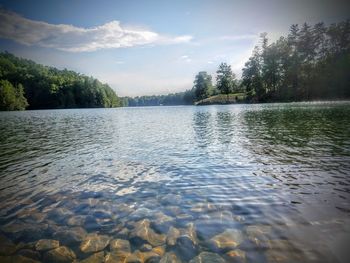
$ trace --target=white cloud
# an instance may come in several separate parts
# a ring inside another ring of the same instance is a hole
[[[182,55],[180,58],[181,61],[190,62],[193,60],[187,55]]]
[[[0,37],[13,40],[24,45],[36,45],[44,47],[53,48],[65,51],[76,52],[97,51],[95,50],[104,49],[130,47],[151,44],[171,44],[186,43],[191,41],[192,37],[186,35],[173,37],[162,35],[152,31],[141,29],[132,29],[122,26],[119,21],[113,21],[99,26],[88,28],[83,28],[65,24],[51,24],[44,22],[27,19],[15,13],[0,9]]]

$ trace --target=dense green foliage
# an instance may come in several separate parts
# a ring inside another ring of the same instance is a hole
[[[0,110],[24,110],[28,105],[26,98],[24,97],[24,93],[23,86],[19,83],[15,88],[9,81],[5,80],[0,80]]]
[[[254,48],[252,55],[245,64],[240,82],[236,80],[230,66],[225,63],[221,63],[216,73],[216,85],[210,92],[201,85],[197,85],[198,77],[202,72],[198,73],[195,80],[196,105],[204,104],[221,103],[222,99],[214,95],[227,93],[228,103],[241,101],[241,98],[230,100],[228,94],[245,92],[244,98],[248,102],[299,101],[325,99],[345,99],[350,98],[350,20],[326,27],[322,22],[311,26],[305,23],[300,29],[298,25],[292,25],[287,37],[280,37],[276,42],[269,44],[267,33],[261,34],[261,43]]]
[[[289,33],[287,37],[280,37],[276,42],[269,44],[266,32],[261,35],[261,44],[255,48],[252,55],[249,60],[245,65],[242,76],[242,85],[246,90],[249,100],[258,102],[271,101],[294,101],[324,99],[338,99],[350,97],[350,20],[336,24],[332,24],[327,28],[322,22],[311,26],[305,23],[299,29],[299,25],[292,25]]]
[[[212,94],[213,88],[212,81],[212,77],[209,75],[204,71],[197,73],[194,83],[195,96],[196,100],[200,100],[204,99],[208,97]]]
[[[163,106],[180,105],[189,105],[193,104],[195,99],[194,96],[194,90],[192,89],[184,92],[174,93],[166,95],[140,96],[132,98],[130,97],[126,97],[122,98],[123,104],[123,106],[158,106],[165,105]]]
[[[107,84],[103,84],[96,79],[68,70],[59,70],[55,68],[41,65],[29,60],[16,57],[6,52],[0,54],[0,71],[1,89],[0,109],[5,110],[17,110],[24,109],[29,104],[28,109],[78,108],[99,107],[114,107],[121,106],[121,102],[115,93]],[[16,94],[16,100],[13,99],[13,94]]]
[[[217,78],[216,76],[217,84],[217,89],[223,94],[227,94],[227,95],[235,91],[236,86],[236,82],[235,75],[231,70],[231,66],[225,63],[221,63],[216,73],[217,73]]]

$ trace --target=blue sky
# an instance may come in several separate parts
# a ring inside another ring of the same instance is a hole
[[[322,21],[326,23],[336,22],[349,18],[350,10],[348,1],[305,0],[243,1],[225,0],[169,1],[165,0],[153,1],[130,0],[126,1],[12,1],[0,1],[0,50],[6,50],[19,56],[31,59],[42,64],[70,69],[93,76],[110,85],[121,96],[129,96],[159,94],[182,91],[191,88],[195,74],[199,71],[205,70],[213,76],[220,62],[226,62],[232,65],[234,71],[239,77],[243,65],[250,55],[253,48],[258,42],[258,37],[261,32],[267,32],[272,40],[287,32],[290,24],[307,22],[311,24]]]

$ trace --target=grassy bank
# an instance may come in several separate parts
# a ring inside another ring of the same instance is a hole
[[[230,104],[237,103],[245,101],[246,96],[245,93],[235,93],[233,94],[227,94],[229,95],[223,94],[216,95],[205,99],[195,102],[195,105],[203,105],[222,104]]]

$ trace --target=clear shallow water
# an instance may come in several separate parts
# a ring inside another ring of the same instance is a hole
[[[16,249],[8,249],[0,254],[24,255],[39,261],[52,261],[45,251],[37,252],[34,243],[41,238],[53,239],[70,248],[79,261],[102,249],[104,257],[115,252],[110,242],[92,251],[83,251],[82,245],[92,239],[100,241],[105,236],[111,240],[119,238],[130,241],[132,253],[140,258],[138,252],[145,243],[151,243],[153,247],[161,246],[165,252],[173,252],[183,262],[207,259],[209,263],[219,259],[229,262],[346,262],[349,257],[348,246],[350,239],[350,102],[328,103],[277,104],[188,107],[165,107],[57,110],[17,112],[0,112],[0,241],[8,247],[17,245]],[[159,257],[148,258],[148,262],[167,262],[162,250]],[[202,254],[201,258],[195,258],[204,250],[215,254]],[[140,224],[147,234],[140,232]]]

